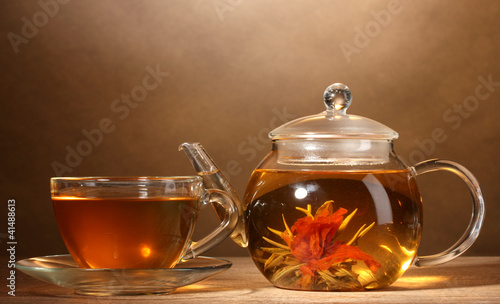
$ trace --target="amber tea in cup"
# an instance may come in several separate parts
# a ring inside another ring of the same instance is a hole
[[[90,268],[168,268],[174,266],[185,250],[184,245],[191,235],[199,206],[199,198],[189,198],[121,199],[97,198],[80,199],[72,198],[53,198],[53,204],[61,234],[71,252],[76,256],[83,256],[76,261],[81,267]]]
[[[137,177],[127,178],[111,177],[100,178],[52,178],[51,183],[53,207],[60,232],[68,250],[81,268],[172,268],[184,257],[192,257],[216,245],[229,234],[236,223],[236,219],[232,220],[232,201],[220,190],[204,190],[201,177]],[[205,193],[223,196],[218,200],[228,214],[228,218],[217,228],[218,234],[214,237],[208,237],[190,247],[192,237],[200,207],[208,197]]]

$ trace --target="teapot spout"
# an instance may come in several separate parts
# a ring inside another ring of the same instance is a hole
[[[218,189],[226,192],[233,200],[237,206],[238,210],[238,223],[231,236],[234,242],[235,242],[242,247],[247,247],[248,243],[245,229],[243,205],[236,192],[224,176],[212,159],[204,149],[200,143],[184,143],[179,146],[179,151],[184,151],[191,162],[198,175],[202,177],[205,187],[209,189]],[[217,204],[213,204],[215,210],[219,219],[224,219],[224,209]]]

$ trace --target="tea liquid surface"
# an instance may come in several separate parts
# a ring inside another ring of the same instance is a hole
[[[191,237],[197,213],[198,201],[194,198],[114,199],[88,199],[65,197],[59,198],[54,196],[53,203],[56,217],[60,232],[71,254],[84,258],[76,261],[82,268],[171,268],[179,261],[187,247],[187,240]]]
[[[255,263],[261,272],[276,286],[291,289],[316,290],[358,290],[380,288],[390,284],[400,277],[413,260],[420,240],[422,219],[421,200],[415,181],[409,171],[378,171],[371,172],[288,171],[264,170],[258,169],[251,176],[245,197],[249,249]]]

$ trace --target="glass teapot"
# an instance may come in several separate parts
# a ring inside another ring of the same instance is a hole
[[[328,87],[324,93],[325,112],[291,121],[270,132],[272,150],[252,173],[242,202],[212,160],[198,143],[185,143],[179,148],[186,152],[193,165],[209,187],[222,189],[233,195],[235,201],[239,202],[239,222],[231,237],[240,245],[247,247],[254,262],[265,277],[277,287],[298,290],[320,290],[347,291],[383,288],[393,283],[411,266],[430,266],[448,262],[468,249],[478,236],[484,217],[484,199],[477,180],[466,168],[452,161],[437,159],[427,160],[412,166],[406,165],[393,151],[393,141],[399,134],[379,122],[362,117],[345,113],[353,98],[347,85],[337,83]],[[415,177],[435,170],[445,170],[457,174],[470,189],[473,205],[471,222],[463,236],[449,250],[430,256],[417,256],[417,250],[421,239],[422,225],[422,204]],[[222,219],[224,210],[216,210]]]

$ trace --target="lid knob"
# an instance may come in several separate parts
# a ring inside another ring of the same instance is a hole
[[[325,105],[326,105],[328,111],[332,111],[336,114],[344,115],[347,109],[350,105],[352,100],[352,94],[349,88],[344,84],[340,83],[336,83],[329,86],[325,91],[323,96]]]

